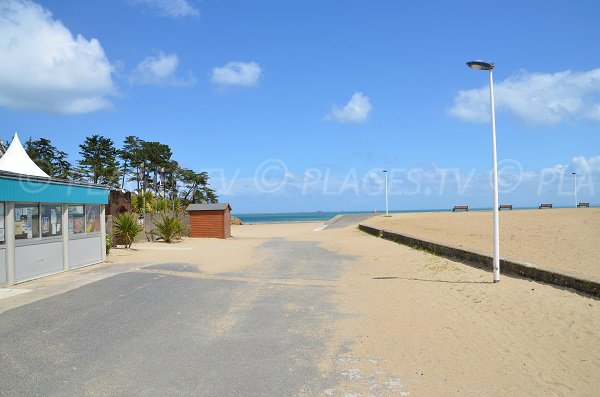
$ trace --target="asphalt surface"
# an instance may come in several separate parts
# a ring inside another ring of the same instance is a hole
[[[262,260],[241,272],[206,275],[189,265],[176,263],[147,266],[100,280],[73,290],[15,308],[0,314],[0,396],[266,396],[321,395],[335,385],[340,374],[320,372],[318,365],[324,358],[329,322],[338,316],[328,299],[333,292],[333,281],[340,275],[345,261],[353,258],[327,251],[313,242],[278,239],[266,242],[261,248]]]

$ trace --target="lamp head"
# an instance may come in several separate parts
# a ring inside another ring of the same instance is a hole
[[[494,63],[482,61],[470,61],[466,63],[468,67],[478,70],[491,70],[495,67]]]

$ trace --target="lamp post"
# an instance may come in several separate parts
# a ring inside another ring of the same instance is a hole
[[[175,207],[176,189],[176,184],[174,175],[172,172],[171,176],[172,182],[171,196],[172,194],[172,211],[175,212]]]
[[[471,61],[466,63],[468,67],[477,70],[485,70],[489,71],[490,100],[491,110],[492,142],[492,158],[493,166],[492,170],[493,186],[493,281],[495,283],[500,281],[500,268],[499,245],[499,211],[498,188],[497,162],[496,149],[496,134],[495,119],[494,102],[493,79],[493,75],[492,71],[495,65],[493,63],[481,61]]]
[[[578,205],[577,190],[577,176],[576,172],[572,172],[572,175],[574,175],[574,191],[575,203],[575,207],[576,209]]]
[[[140,185],[142,197],[142,212],[144,218],[145,216],[146,211],[145,202],[145,190],[146,186],[145,169],[145,162],[144,162],[140,164]]]
[[[385,194],[386,212],[386,217],[389,217],[388,195],[388,171],[386,170],[381,171],[385,174]]]
[[[163,212],[167,212],[168,206],[167,208],[166,199],[166,187],[165,168],[161,166],[160,171],[160,180],[159,187],[161,191],[162,195],[162,198]]]

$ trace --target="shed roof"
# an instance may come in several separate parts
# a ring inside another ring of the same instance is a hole
[[[49,176],[35,164],[27,154],[20,141],[17,133],[15,133],[14,137],[9,147],[0,159],[0,170],[19,174],[40,177],[49,178]]]
[[[190,204],[186,209],[186,211],[205,211],[224,210],[228,208],[231,210],[231,207],[229,203],[218,203],[214,204]]]

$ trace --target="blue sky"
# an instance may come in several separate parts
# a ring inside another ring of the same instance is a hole
[[[471,2],[327,1],[123,0],[71,2],[57,1],[5,1],[0,6],[0,137],[6,140],[17,130],[23,139],[46,137],[77,161],[79,144],[90,134],[101,133],[119,143],[129,134],[170,144],[176,160],[196,170],[208,170],[222,201],[230,201],[236,212],[340,210],[383,210],[383,169],[389,169],[391,209],[447,208],[457,203],[489,208],[491,201],[489,174],[491,163],[488,75],[465,67],[467,60],[482,59],[496,62],[494,73],[501,184],[500,201],[522,206],[537,206],[541,201],[570,206],[575,202],[573,172],[578,172],[578,201],[600,202],[600,30],[597,25],[600,3],[588,1]]]

